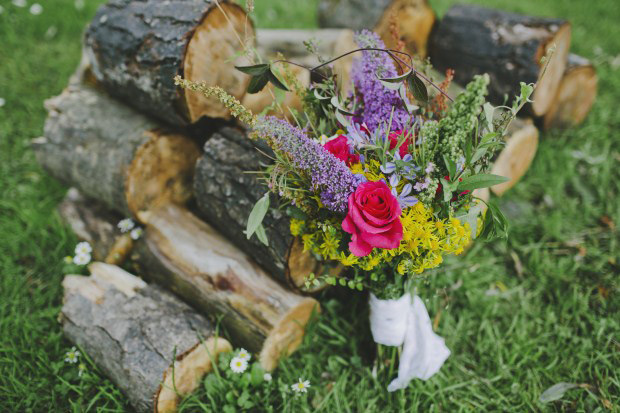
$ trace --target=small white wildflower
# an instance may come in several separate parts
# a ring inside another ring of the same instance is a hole
[[[27,6],[27,4],[26,0],[12,0],[12,3],[14,6],[22,8]]]
[[[238,353],[237,356],[239,358],[248,361],[251,359],[251,354],[246,350],[242,348],[241,348]]]
[[[73,259],[73,263],[76,265],[80,266],[87,265],[91,260],[91,255],[89,254],[77,254]]]
[[[265,373],[263,377],[265,381],[272,381],[272,375],[269,373]]]
[[[29,10],[32,15],[39,15],[43,12],[43,8],[40,4],[36,3],[34,3],[30,8]]]
[[[248,365],[248,364],[247,360],[239,358],[240,357],[235,357],[230,361],[230,366],[231,370],[235,373],[242,373],[247,369]]]
[[[73,263],[73,257],[71,256],[65,256],[63,259],[63,260],[65,264],[69,264]]]
[[[85,4],[84,0],[75,0],[74,5],[77,10],[81,10],[84,9],[85,5]]]
[[[312,386],[310,386],[310,381],[308,380],[303,381],[300,377],[298,382],[291,385],[292,390],[296,392],[306,393],[308,388]]]
[[[135,228],[130,232],[130,236],[133,240],[137,240],[140,239],[143,233],[143,229],[141,228]]]
[[[134,221],[129,218],[128,218],[121,220],[117,225],[117,226],[121,231],[122,233],[126,233],[133,229],[135,225]]]
[[[6,104],[6,100],[4,98],[0,98],[0,107],[2,107]]]
[[[434,172],[435,168],[435,166],[433,162],[429,162],[426,167],[425,172],[426,174],[430,174],[430,173]]]
[[[64,361],[68,363],[72,363],[73,364],[78,362],[79,360],[80,353],[76,348],[75,346],[71,348],[71,350],[66,353]]]
[[[76,245],[75,249],[75,253],[76,255],[85,254],[89,254],[92,252],[92,248],[90,244],[87,242],[81,242]]]

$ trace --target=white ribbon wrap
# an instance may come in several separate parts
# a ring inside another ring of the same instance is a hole
[[[404,346],[399,361],[398,377],[389,384],[388,391],[392,392],[407,387],[410,381],[414,378],[426,380],[433,376],[441,367],[450,354],[450,350],[446,346],[443,338],[433,332],[430,318],[424,304],[420,298],[414,295],[413,300],[409,292],[396,300],[381,300],[371,293],[369,302],[370,308],[370,326],[374,341],[377,343],[389,346]]]

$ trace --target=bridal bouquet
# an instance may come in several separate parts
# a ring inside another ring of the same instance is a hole
[[[268,192],[255,206],[248,220],[247,236],[255,236],[268,243],[261,222],[270,204],[270,192],[276,195],[278,206],[291,215],[290,232],[303,240],[304,248],[321,260],[336,261],[349,269],[340,276],[312,275],[328,283],[370,292],[371,328],[375,342],[390,346],[404,346],[399,363],[398,377],[387,388],[391,391],[406,387],[411,378],[427,379],[437,372],[450,353],[443,340],[433,332],[428,314],[421,300],[411,291],[412,279],[442,264],[446,255],[460,255],[472,239],[506,235],[506,222],[500,210],[475,198],[474,190],[504,182],[505,178],[487,173],[494,154],[501,145],[507,126],[532,93],[533,85],[521,84],[521,93],[511,107],[492,107],[485,99],[489,79],[487,75],[476,76],[453,101],[446,93],[450,75],[440,86],[434,83],[427,72],[416,68],[412,57],[401,51],[387,49],[375,32],[363,31],[356,34],[358,49],[351,73],[352,85],[344,96],[338,78],[324,70],[337,58],[310,69],[323,78],[306,88],[299,87],[289,74],[276,72],[272,63],[237,68],[251,76],[248,92],[257,93],[269,83],[283,90],[293,89],[304,99],[303,113],[292,113],[294,123],[272,116],[253,114],[221,89],[176,78],[179,85],[219,98],[242,121],[251,126],[251,138],[265,141],[272,150],[272,161],[263,174]]]

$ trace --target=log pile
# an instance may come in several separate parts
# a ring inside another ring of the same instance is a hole
[[[371,0],[321,1],[320,23],[339,28],[315,30],[255,30],[242,8],[230,1],[198,0],[112,0],[101,7],[84,35],[84,58],[65,91],[45,103],[48,114],[43,136],[31,142],[37,159],[50,174],[72,187],[58,211],[80,240],[90,242],[95,263],[89,266],[90,276],[66,275],[62,321],[65,334],[83,349],[126,394],[137,411],[174,411],[180,398],[193,390],[219,353],[233,347],[224,338],[214,336],[214,318],[233,345],[253,351],[266,371],[275,368],[280,358],[294,351],[301,343],[308,320],[321,309],[305,282],[309,275],[337,275],[343,268],[318,262],[289,231],[289,218],[285,212],[270,209],[263,223],[270,245],[244,235],[247,218],[255,202],[266,193],[255,172],[267,158],[260,154],[270,150],[247,138],[247,131],[232,122],[220,103],[174,86],[174,75],[221,86],[255,112],[269,111],[285,117],[302,107],[298,94],[285,92],[278,112],[270,105],[278,91],[268,87],[254,96],[245,93],[249,78],[233,68],[247,61],[239,51],[252,44],[264,59],[277,59],[279,54],[308,67],[356,48],[352,29],[375,28],[392,48],[401,42],[408,51],[436,59],[440,66],[453,66],[462,82],[479,71],[493,70],[494,96],[512,93],[515,79],[536,81],[540,71],[539,58],[555,41],[557,62],[552,63],[530,111],[546,127],[564,127],[582,122],[596,95],[596,73],[587,60],[571,55],[566,61],[571,27],[565,21],[532,18],[464,6],[454,8],[439,22],[425,0]],[[528,168],[536,152],[539,131],[530,120],[518,120],[507,135],[505,148],[496,159],[493,172],[512,179],[491,190],[499,196],[516,183]],[[145,229],[139,240],[120,232],[116,223],[129,216]],[[344,86],[349,84],[353,54],[330,67]],[[278,69],[295,77],[303,88],[311,84],[310,72],[279,64]],[[482,58],[471,59],[471,45],[458,39],[463,27],[475,34],[476,53],[488,53]],[[303,46],[303,40],[315,39],[316,55]],[[504,58],[499,69],[489,63]],[[479,191],[481,198],[488,199],[488,191]]]

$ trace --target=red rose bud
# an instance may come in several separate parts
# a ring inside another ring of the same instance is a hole
[[[402,137],[404,132],[402,130],[398,130],[390,133],[388,137],[390,140],[390,150],[394,149]],[[399,153],[402,159],[408,152],[408,147],[412,140],[410,136],[408,136],[404,141],[399,148]]]
[[[359,162],[359,155],[351,153],[351,148],[345,135],[341,135],[336,138],[330,141],[325,144],[324,147],[327,150],[337,158],[346,163],[347,166],[350,166],[354,164]]]

